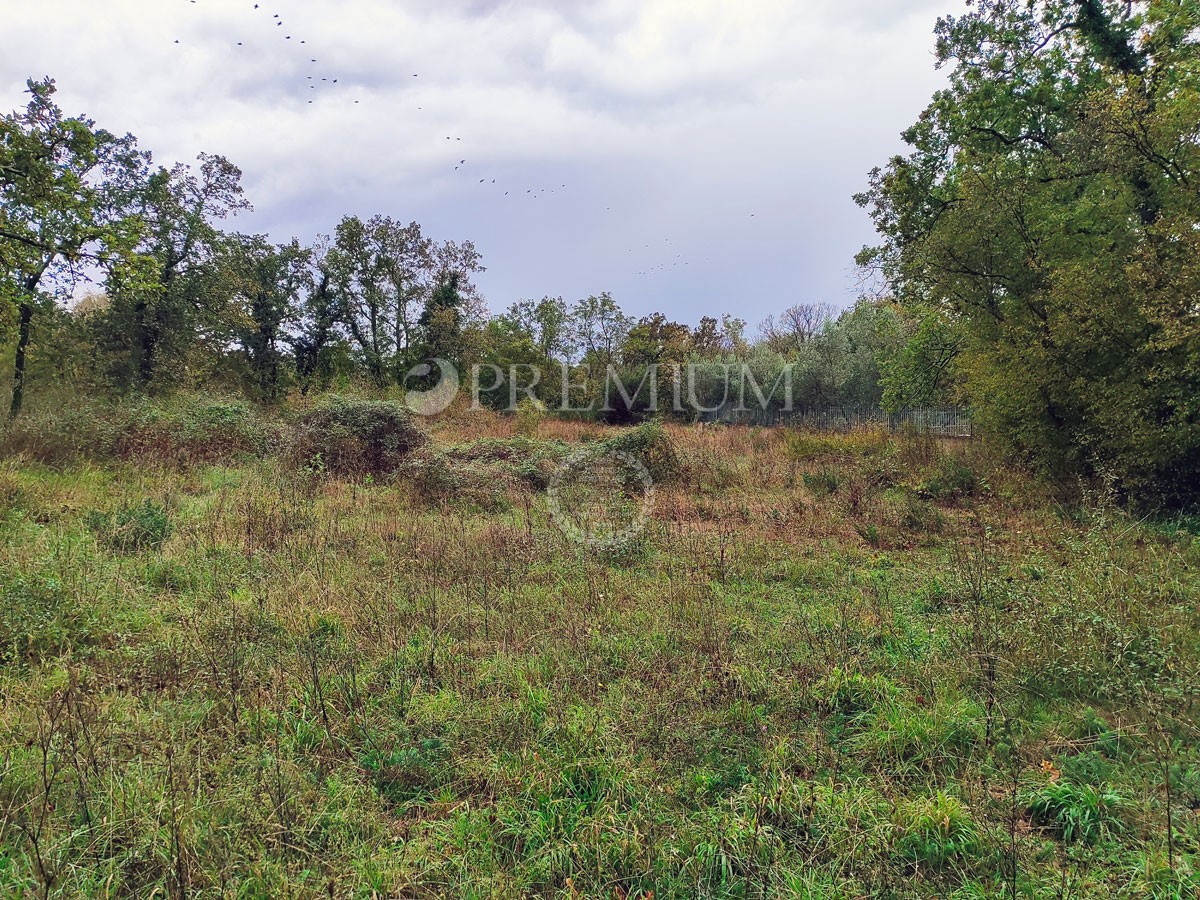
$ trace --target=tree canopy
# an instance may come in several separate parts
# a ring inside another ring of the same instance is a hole
[[[987,429],[1049,473],[1104,473],[1132,496],[1150,502],[1195,500],[1200,488],[1200,196],[1195,187],[1200,174],[1200,8],[1191,3],[1084,0],[980,0],[964,16],[943,18],[937,26],[937,59],[950,69],[949,87],[938,93],[904,137],[912,150],[872,173],[870,189],[856,199],[870,210],[884,242],[861,253],[860,262],[881,271],[895,295],[921,325],[904,365],[893,371],[892,395],[920,396],[956,380]]]

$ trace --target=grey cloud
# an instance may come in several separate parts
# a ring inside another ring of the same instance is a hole
[[[608,289],[638,315],[659,308],[683,320],[730,310],[753,322],[801,297],[853,300],[852,255],[871,235],[868,219],[849,201],[868,169],[899,149],[898,132],[912,121],[942,78],[932,70],[932,28],[937,15],[954,11],[960,0],[818,0],[803,4],[773,0],[633,0],[501,2],[490,0],[422,0],[400,6],[386,0],[296,0],[254,13],[250,0],[149,5],[139,0],[54,0],[9,11],[0,79],[8,109],[19,105],[25,77],[52,74],[68,111],[86,111],[111,130],[132,130],[163,164],[204,151],[225,153],[242,167],[255,212],[234,227],[268,231],[278,239],[328,232],[343,213],[382,213],[420,221],[433,236],[475,240],[489,269],[480,283],[493,308],[547,293],[576,297]],[[275,11],[285,18],[282,29],[266,21]]]

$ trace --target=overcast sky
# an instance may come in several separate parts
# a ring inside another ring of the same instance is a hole
[[[109,130],[134,133],[161,165],[219,152],[240,166],[254,212],[229,227],[308,241],[350,213],[418,221],[431,238],[475,241],[488,268],[478,283],[495,312],[519,298],[561,295],[570,300],[607,290],[632,314],[661,310],[686,323],[730,311],[754,324],[800,299],[850,304],[858,294],[852,255],[874,238],[869,219],[851,200],[871,169],[902,148],[900,137],[944,79],[933,67],[932,30],[938,15],[960,11],[962,0],[520,0],[258,0],[167,0],[42,0],[6,5],[1,26],[0,87],[5,111],[22,105],[25,78],[52,75],[67,113],[87,113]]]

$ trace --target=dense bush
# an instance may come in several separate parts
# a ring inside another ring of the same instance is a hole
[[[264,420],[254,406],[242,401],[190,402],[186,398],[166,406],[144,403],[129,407],[129,419],[119,432],[114,449],[119,457],[136,460],[148,459],[167,460],[178,463],[215,462],[234,459],[244,455],[262,454],[273,448],[278,439],[278,429]]]
[[[651,421],[623,431],[601,443],[602,451],[625,454],[641,462],[655,482],[661,483],[677,479],[682,475],[684,467],[681,457],[670,437],[659,422]]]
[[[170,515],[165,505],[147,498],[141,504],[126,504],[111,512],[94,511],[85,516],[85,522],[101,541],[113,548],[123,552],[128,552],[161,547],[171,533]]]
[[[66,649],[79,648],[91,644],[97,624],[97,612],[93,605],[79,602],[68,594],[59,578],[49,574],[0,571],[0,665],[23,661],[32,662],[52,656]]]
[[[117,458],[140,462],[183,464],[232,460],[241,456],[265,453],[277,443],[278,429],[263,419],[253,406],[241,401],[196,401],[183,396],[166,405],[144,400],[120,404],[88,404],[46,408],[27,412],[9,424],[0,437],[0,453],[23,456],[57,466],[81,459],[105,460]]]
[[[414,422],[410,411],[398,402],[355,400],[333,397],[300,419],[292,433],[288,453],[294,463],[342,475],[377,475],[395,472],[413,451],[425,445],[429,439]]]

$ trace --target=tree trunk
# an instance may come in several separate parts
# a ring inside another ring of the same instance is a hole
[[[30,339],[31,324],[34,310],[33,303],[29,301],[24,301],[19,304],[19,323],[18,340],[15,353],[10,418],[15,418],[20,412],[23,400],[27,350]]]

